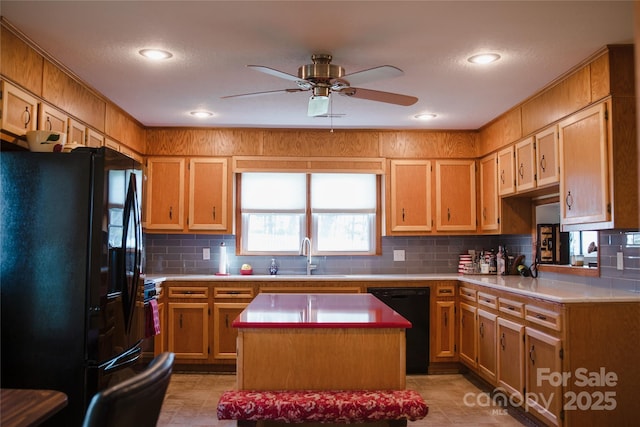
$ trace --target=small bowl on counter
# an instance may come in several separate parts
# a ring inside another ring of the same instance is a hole
[[[61,152],[66,142],[67,134],[55,131],[35,130],[37,131],[28,131],[26,134],[29,150],[33,152]]]

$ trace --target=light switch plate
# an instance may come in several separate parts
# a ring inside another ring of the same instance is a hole
[[[394,261],[399,261],[404,262],[405,260],[405,250],[394,250],[393,253]]]
[[[624,268],[623,256],[623,252],[617,252],[617,270],[623,270]]]
[[[203,260],[209,260],[210,258],[210,248],[203,248]]]

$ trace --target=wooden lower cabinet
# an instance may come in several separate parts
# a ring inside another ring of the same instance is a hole
[[[477,336],[478,340],[477,349],[477,365],[478,373],[486,379],[491,384],[496,384],[496,361],[497,357],[496,352],[496,333],[497,315],[478,309],[477,312]]]
[[[523,402],[524,378],[524,325],[507,320],[498,316],[497,323],[497,338],[498,342],[497,355],[497,365],[496,374],[498,387],[515,402]]]
[[[459,324],[460,334],[459,359],[468,366],[475,369],[477,365],[477,352],[476,329],[476,314],[477,308],[467,303],[460,303],[460,320]]]
[[[561,425],[561,412],[563,405],[563,392],[562,381],[556,381],[556,376],[562,374],[562,341],[550,335],[529,327],[525,327],[525,349],[526,353],[525,374],[525,398],[527,411],[541,418],[552,425]]]
[[[432,342],[434,346],[433,353],[434,359],[451,358],[455,358],[455,301],[448,301],[435,301],[435,314],[432,318],[435,320],[434,327],[430,329],[435,333]]]
[[[220,303],[216,302],[213,306],[214,319],[213,320],[214,327],[213,350],[213,355],[214,359],[231,359],[235,360],[237,354],[236,350],[237,328],[232,327],[233,320],[236,319],[249,303],[236,303],[224,302]]]
[[[207,359],[209,356],[209,306],[208,302],[169,302],[167,306],[168,312],[168,351],[175,353],[176,361],[184,359]]]

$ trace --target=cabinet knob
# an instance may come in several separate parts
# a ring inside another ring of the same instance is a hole
[[[524,177],[524,167],[523,163],[521,163],[519,169],[519,174],[522,180]]]
[[[172,220],[172,207],[170,207],[169,210],[169,219]]]
[[[503,185],[505,182],[505,170],[503,169],[500,174],[500,180]]]
[[[504,331],[501,335],[500,339],[500,343],[502,350],[505,350],[505,334]]]
[[[480,331],[480,336],[483,337],[484,337],[484,325],[482,321],[480,324],[479,333]]]
[[[405,210],[406,209],[402,208],[402,222],[406,221],[405,220]]]
[[[546,170],[546,160],[544,154],[543,154],[541,159],[540,162],[540,166],[542,171],[545,172]]]
[[[451,217],[450,208],[447,208],[447,221],[450,222]]]
[[[213,207],[212,214],[213,220],[217,219],[216,218],[216,209],[214,205]]]
[[[49,116],[47,116],[45,125],[46,129],[46,130],[51,131],[52,129],[52,124]]]

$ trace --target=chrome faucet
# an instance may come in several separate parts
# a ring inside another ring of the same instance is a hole
[[[309,237],[304,237],[303,241],[302,239],[299,255],[307,257],[306,268],[306,274],[311,276],[311,272],[317,268],[317,265],[311,264],[311,241]]]

